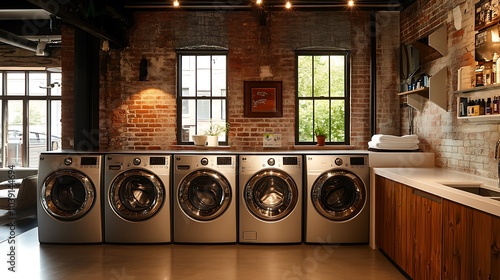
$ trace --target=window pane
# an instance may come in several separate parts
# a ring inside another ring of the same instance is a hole
[[[7,124],[8,134],[7,145],[8,149],[7,154],[7,165],[23,166],[22,156],[23,138],[23,104],[21,100],[11,100],[7,102]]]
[[[50,130],[51,128],[51,150],[61,150],[61,144],[62,126],[61,119],[62,121],[61,115],[62,111],[61,102],[60,100],[56,100],[51,102],[51,119],[50,121],[51,125]]]
[[[50,89],[50,95],[53,96],[61,96],[62,79],[61,74],[62,73],[51,73],[50,76],[50,82],[55,86]]]
[[[299,142],[311,142],[314,140],[313,125],[312,127],[313,121],[313,100],[300,100],[299,103],[299,124],[298,122],[299,128]]]
[[[47,151],[47,143],[50,138],[47,134],[47,114],[46,101],[42,100],[38,100],[36,101],[29,101],[29,113],[28,117],[29,121],[29,147],[28,151],[29,157],[29,166],[34,167],[38,166],[40,152]]]
[[[7,86],[7,95],[25,95],[25,76],[24,72],[20,73],[14,72],[10,72],[12,73],[7,73],[7,81],[8,79]]]
[[[315,133],[317,129],[319,129],[323,132],[324,132],[327,137],[327,141],[329,141],[329,137],[328,136],[330,128],[330,116],[329,112],[330,106],[329,108],[330,101],[328,100],[316,100],[314,103],[314,123]]]
[[[195,88],[196,83],[195,66],[195,57],[191,56],[182,56],[181,59],[182,75],[181,79],[182,85],[182,90],[181,92],[182,96],[195,96],[195,94],[196,86]]]
[[[211,84],[211,71],[210,67],[211,65],[210,61],[210,56],[198,56],[197,59],[197,69],[196,73],[197,79],[197,96],[210,96]]]
[[[45,73],[38,73],[34,72],[36,73],[29,73],[29,87],[28,94],[32,96],[40,96],[47,95],[47,91],[48,91],[47,87],[49,86],[47,82],[47,74]]]
[[[208,100],[198,100],[197,103],[197,120],[199,121],[206,120],[210,119],[210,114],[211,110],[210,105],[210,101]]]
[[[191,135],[195,135],[197,132],[195,131],[196,127],[196,122],[195,115],[189,113],[194,112],[196,112],[196,105],[195,100],[192,99],[182,100],[182,133],[181,137],[183,142],[187,142],[191,140]]]
[[[218,96],[216,97],[226,96],[226,56],[212,56],[212,96]]]
[[[329,82],[329,56],[314,56],[314,97],[329,97],[329,87],[330,89]]]
[[[311,97],[312,95],[312,56],[299,56],[298,59],[298,97]]]
[[[330,56],[330,68],[331,74],[330,78],[331,96],[336,97],[344,97],[345,95],[345,56]]]
[[[336,142],[346,142],[345,135],[345,100],[331,100],[331,122],[332,126],[331,131],[331,141]]]

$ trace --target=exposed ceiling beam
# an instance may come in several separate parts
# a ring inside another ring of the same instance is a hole
[[[116,44],[120,47],[123,47],[125,44],[124,40],[121,38],[123,34],[119,34],[119,36],[115,36],[108,33],[104,30],[100,29],[85,21],[76,15],[70,12],[65,5],[58,5],[56,1],[36,0],[26,0],[31,3],[60,18],[65,22],[74,26],[98,38],[103,40],[107,40]]]

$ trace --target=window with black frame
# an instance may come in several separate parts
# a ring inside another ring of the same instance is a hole
[[[1,93],[0,98],[2,131],[1,136],[3,149],[0,149],[1,157],[1,166],[38,167],[39,156],[42,151],[61,150],[61,73],[55,73],[39,70],[0,70],[0,83]]]
[[[351,142],[349,138],[350,132],[350,55],[348,50],[316,51],[307,50],[309,51],[297,51],[297,101],[296,144],[316,144],[316,136],[321,135],[326,136],[326,144],[337,145],[347,145]]]
[[[227,52],[228,51],[197,51],[177,51],[178,57],[178,71],[177,120],[178,129],[177,140],[178,144],[193,144],[193,135],[217,135],[219,144],[228,144],[227,129],[219,131],[214,131],[215,127],[227,128]]]

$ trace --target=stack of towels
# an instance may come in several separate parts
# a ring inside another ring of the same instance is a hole
[[[369,150],[380,150],[403,151],[414,151],[419,150],[418,146],[419,142],[417,135],[411,134],[413,135],[395,136],[391,135],[375,134],[368,143]]]

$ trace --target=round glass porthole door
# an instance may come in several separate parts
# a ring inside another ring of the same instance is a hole
[[[177,194],[179,203],[184,213],[195,220],[206,221],[215,219],[223,214],[230,204],[231,198],[231,189],[230,184],[225,177],[215,171],[207,170],[198,170],[186,176],[181,183]]]
[[[291,213],[297,204],[299,194],[297,186],[291,177],[286,173],[276,170],[264,170],[254,175],[246,184],[244,192],[244,197],[247,207],[254,216],[260,219],[268,221],[274,221],[282,219]]]
[[[109,192],[109,200],[113,209],[118,215],[127,220],[138,221],[148,219],[157,213],[162,207],[165,197],[165,191],[162,183],[157,176],[147,171],[141,170],[131,170],[119,174],[112,183]]]
[[[64,220],[76,220],[84,216],[91,208],[95,200],[96,195],[94,186],[89,178],[82,173],[74,170],[61,170],[53,173],[47,177],[42,186],[41,191],[41,202],[46,212],[57,219]]]
[[[314,206],[319,213],[328,219],[336,221],[346,221],[353,218],[363,209],[366,198],[366,191],[363,182],[353,173],[345,171],[331,171],[322,174],[316,181],[313,186],[311,192],[311,198]]]

